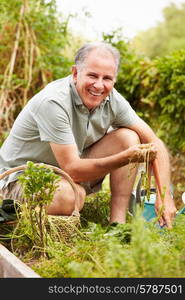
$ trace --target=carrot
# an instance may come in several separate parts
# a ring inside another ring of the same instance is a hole
[[[158,162],[155,160],[153,163],[153,169],[155,174],[156,184],[159,194],[162,200],[162,187],[161,185],[159,173]]]

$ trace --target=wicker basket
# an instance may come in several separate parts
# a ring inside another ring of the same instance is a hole
[[[75,196],[75,205],[74,210],[71,215],[72,216],[80,218],[79,207],[79,196],[78,191],[74,182],[70,176],[64,171],[57,167],[50,165],[46,164],[42,164],[44,167],[52,169],[55,173],[59,175],[69,182],[74,192]],[[7,176],[15,172],[20,171],[24,171],[27,167],[27,165],[23,165],[9,169],[0,175],[0,180],[1,180]],[[41,165],[38,163],[34,164],[37,165]],[[66,216],[65,218],[67,218]]]

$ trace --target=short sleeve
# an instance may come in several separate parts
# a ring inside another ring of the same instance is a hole
[[[119,93],[114,89],[113,98],[114,96],[114,101],[115,105],[114,106],[115,114],[115,118],[112,125],[113,128],[123,127],[130,126],[137,122],[140,118],[139,117],[133,109],[127,100]]]
[[[37,112],[32,112],[32,116],[37,124],[37,125],[39,132],[41,141],[47,141],[56,143],[61,144],[75,144],[75,140],[72,131],[70,123],[70,119],[68,114],[65,110],[59,103],[54,100],[47,100],[42,102],[42,103],[37,110]]]

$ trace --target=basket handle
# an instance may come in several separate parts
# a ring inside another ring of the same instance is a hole
[[[78,191],[73,180],[72,179],[66,172],[59,168],[51,165],[46,164],[42,164],[47,168],[49,168],[51,169],[56,173],[63,177],[65,179],[70,183],[75,195],[75,207],[73,213],[72,211],[72,216],[80,216],[78,207],[79,201],[79,196]],[[0,175],[0,180],[13,173],[19,171],[25,170],[27,167],[27,165],[23,165],[19,166],[9,169]],[[40,163],[36,163],[35,165],[40,165]]]

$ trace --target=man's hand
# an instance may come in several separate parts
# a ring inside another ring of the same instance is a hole
[[[177,210],[175,206],[174,202],[171,196],[172,195],[165,195],[165,198],[162,202],[162,199],[158,199],[161,197],[159,196],[158,195],[155,205],[156,214],[160,216],[159,220],[159,224],[161,227],[166,225],[170,230],[172,227],[172,223],[176,215]]]
[[[153,161],[156,157],[157,153],[157,150],[154,144],[152,143],[148,143],[150,144],[141,144],[135,145],[131,147],[126,151],[130,152],[128,154],[130,163],[131,162],[149,162]]]

